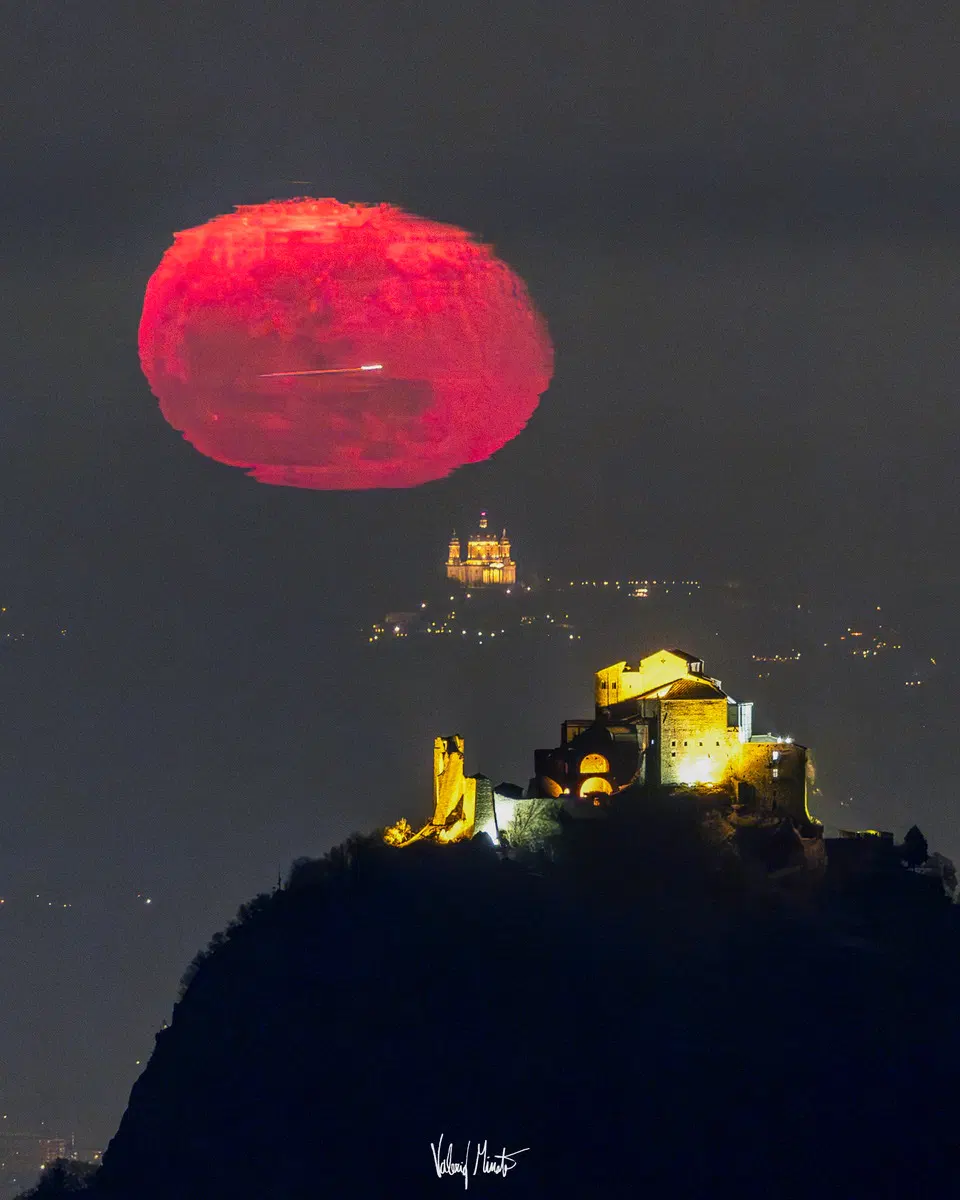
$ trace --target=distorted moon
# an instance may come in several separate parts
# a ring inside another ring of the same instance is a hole
[[[262,483],[321,489],[409,487],[447,476],[459,466],[488,458],[523,429],[552,378],[553,355],[548,332],[521,279],[486,246],[462,229],[422,218],[392,207],[300,199],[247,206],[177,234],[147,286],[139,333],[141,365],[167,422],[205,456],[245,470]]]

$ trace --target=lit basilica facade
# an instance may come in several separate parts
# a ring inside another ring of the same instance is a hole
[[[508,586],[516,583],[516,564],[511,557],[511,544],[504,528],[499,538],[489,529],[487,515],[484,511],[480,516],[479,530],[468,539],[466,557],[461,558],[460,541],[455,531],[451,537],[446,568],[446,577],[468,586]]]

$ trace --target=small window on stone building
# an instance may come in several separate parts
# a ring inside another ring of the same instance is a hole
[[[688,746],[688,742],[685,740],[683,744],[685,748],[686,747]]]
[[[673,751],[670,756],[675,758],[677,756],[676,751]]]
[[[676,747],[677,743],[677,739],[672,739],[671,741],[671,745],[672,747]]]
[[[779,769],[775,767],[774,766],[772,773],[774,779],[777,779],[779,776]]]

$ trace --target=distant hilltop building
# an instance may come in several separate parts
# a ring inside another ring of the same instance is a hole
[[[485,831],[496,841],[522,827],[539,827],[550,818],[546,811],[559,803],[574,817],[594,816],[608,805],[610,797],[629,788],[654,791],[687,788],[723,797],[740,812],[789,819],[803,838],[822,838],[822,826],[810,816],[807,806],[808,750],[790,737],[753,734],[753,703],[736,701],[704,672],[703,660],[683,651],[663,649],[632,664],[623,661],[595,672],[595,716],[563,722],[559,747],[534,751],[534,775],[525,792],[514,784],[493,785],[486,776],[464,774],[464,741],[459,735],[436,739],[434,751],[434,811],[430,821],[417,832],[404,820],[386,831],[386,841],[398,846],[431,837],[442,842],[459,841]]]
[[[466,586],[508,586],[516,583],[516,564],[511,557],[511,544],[504,527],[499,538],[490,529],[486,512],[481,512],[479,523],[479,530],[468,539],[466,556],[461,558],[461,542],[455,531],[450,539],[446,567],[446,577]]]

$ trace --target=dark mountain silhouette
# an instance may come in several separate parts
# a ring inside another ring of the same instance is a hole
[[[795,1193],[876,1197],[921,1191],[948,1176],[955,1145],[952,1099],[960,1057],[960,1028],[954,1016],[960,968],[958,914],[939,882],[904,867],[896,855],[864,873],[786,872],[778,864],[797,860],[796,844],[781,829],[772,831],[773,874],[756,839],[729,838],[717,813],[704,814],[692,799],[643,800],[625,793],[604,820],[568,822],[550,852],[503,857],[483,836],[465,844],[387,848],[376,838],[354,837],[320,861],[298,861],[282,891],[257,897],[190,967],[169,1028],[164,1028],[87,1196],[99,1200],[316,1200],[321,1197],[415,1197],[459,1193],[462,1177],[437,1177],[430,1144],[454,1142],[454,1158],[486,1139],[490,1157],[526,1147],[509,1177],[470,1175],[469,1194],[499,1196],[775,1196]]]

